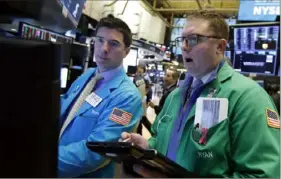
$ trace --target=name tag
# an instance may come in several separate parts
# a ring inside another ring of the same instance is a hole
[[[102,98],[97,95],[93,92],[84,100],[94,107],[96,107],[102,100]]]
[[[228,115],[228,99],[224,98],[205,98],[201,97],[197,99],[196,106],[195,119],[194,123],[195,125],[199,124],[199,129],[206,128],[204,129],[208,129],[210,128],[216,124],[226,119]]]

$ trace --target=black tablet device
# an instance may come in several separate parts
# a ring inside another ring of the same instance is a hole
[[[180,178],[178,177],[190,178],[199,177],[193,173],[188,171],[184,168],[153,149],[143,149],[129,142],[87,142],[87,147],[92,151],[98,153],[119,163],[123,162],[127,162],[133,164],[141,164],[150,168],[152,168],[165,174],[169,177]]]

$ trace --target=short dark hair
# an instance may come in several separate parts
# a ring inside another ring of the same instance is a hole
[[[211,31],[212,30],[218,36],[223,39],[228,40],[229,36],[229,30],[228,25],[222,16],[218,13],[214,11],[208,10],[196,10],[186,14],[188,15],[187,17],[188,21],[189,19],[198,18],[203,19],[209,21],[209,26]]]
[[[102,18],[97,25],[96,30],[96,34],[98,33],[98,29],[102,27],[106,27],[111,29],[115,29],[121,33],[123,34],[123,40],[126,47],[130,47],[130,46],[132,42],[132,34],[130,29],[126,23],[120,19],[113,16],[107,16],[109,17]]]

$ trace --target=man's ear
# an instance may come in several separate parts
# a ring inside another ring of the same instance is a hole
[[[224,39],[220,39],[220,42],[218,43],[217,50],[218,53],[224,53],[225,50],[227,45],[227,41]]]
[[[128,55],[130,51],[130,47],[127,47],[125,50],[125,52],[123,58],[124,58]]]

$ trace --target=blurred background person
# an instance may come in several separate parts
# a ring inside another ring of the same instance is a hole
[[[158,115],[160,112],[161,111],[166,99],[170,93],[171,92],[177,87],[177,84],[179,77],[180,74],[179,73],[176,69],[168,69],[166,72],[166,76],[165,74],[163,81],[164,79],[164,86],[163,95],[160,100],[159,105],[155,105],[153,102],[149,102],[148,105],[155,110],[156,115]]]

